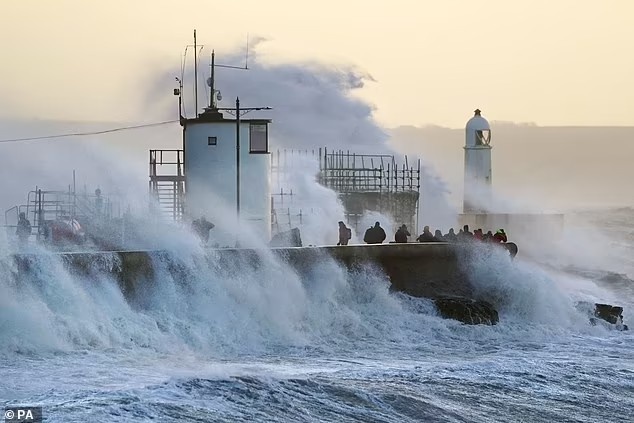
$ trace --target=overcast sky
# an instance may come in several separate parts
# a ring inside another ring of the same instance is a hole
[[[199,42],[213,47],[221,54],[243,46],[247,35],[268,39],[258,48],[260,58],[271,63],[307,60],[337,65],[353,65],[375,78],[359,94],[377,107],[375,117],[385,126],[434,124],[462,128],[475,107],[482,108],[489,119],[552,125],[633,125],[634,76],[634,0],[480,0],[303,1],[261,0],[220,1],[116,0],[101,1],[73,0],[5,0],[0,18],[0,50],[2,54],[0,116],[11,117],[121,121],[142,120],[139,98],[144,95],[141,89],[158,68],[177,67],[185,45],[191,43],[192,29],[197,28]]]

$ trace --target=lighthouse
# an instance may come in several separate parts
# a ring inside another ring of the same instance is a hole
[[[510,240],[521,241],[525,251],[527,245],[533,245],[540,249],[543,244],[543,234],[547,233],[550,240],[560,237],[563,231],[564,221],[564,215],[559,213],[531,212],[520,212],[501,209],[499,204],[494,205],[492,186],[491,131],[489,123],[481,114],[481,110],[476,109],[473,116],[468,121],[465,128],[464,184],[463,213],[459,215],[459,225],[468,225],[473,229],[481,229],[485,232],[504,228]]]
[[[489,211],[491,200],[492,170],[491,161],[491,132],[489,123],[485,118],[481,116],[481,110],[476,109],[472,118],[467,122],[465,130],[464,163],[464,184],[463,211],[465,214],[482,213]]]

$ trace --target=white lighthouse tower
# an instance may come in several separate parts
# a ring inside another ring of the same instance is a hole
[[[563,214],[555,213],[531,212],[518,213],[500,209],[492,204],[493,195],[492,188],[491,132],[489,122],[482,116],[480,110],[476,109],[472,118],[467,122],[465,130],[464,193],[463,214],[459,215],[459,221],[461,225],[469,225],[472,230],[481,229],[485,232],[490,230],[494,233],[497,229],[504,228],[511,241],[521,241],[524,251],[527,245],[536,245],[538,249],[543,247],[543,234],[547,232],[550,240],[558,237],[563,231]]]
[[[491,132],[489,123],[485,118],[481,116],[481,111],[476,109],[472,118],[467,122],[465,131],[464,188],[464,194],[463,211],[465,214],[482,213],[489,211],[491,200],[492,171],[491,158],[491,152],[492,148],[490,144],[491,136]]]

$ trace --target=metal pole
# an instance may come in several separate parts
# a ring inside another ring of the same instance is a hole
[[[75,216],[76,210],[76,173],[74,169],[73,170],[73,205],[72,218],[76,217]]]
[[[195,106],[195,114],[194,118],[196,118],[198,113],[198,80],[197,51],[196,30],[194,30],[194,35],[193,33],[194,39],[194,74]]]
[[[236,209],[238,222],[240,218],[240,102],[238,96],[236,99]]]
[[[215,89],[215,85],[214,81],[215,77],[215,52],[216,51],[212,50],[211,62],[210,89],[210,108],[216,108]]]

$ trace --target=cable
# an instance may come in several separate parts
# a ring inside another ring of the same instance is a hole
[[[129,130],[158,126],[179,122],[179,120],[166,121],[132,126],[121,127],[98,131],[62,134],[43,136],[23,138],[5,139],[0,140],[0,143],[20,142],[50,139],[70,137],[81,136],[98,135]]]

